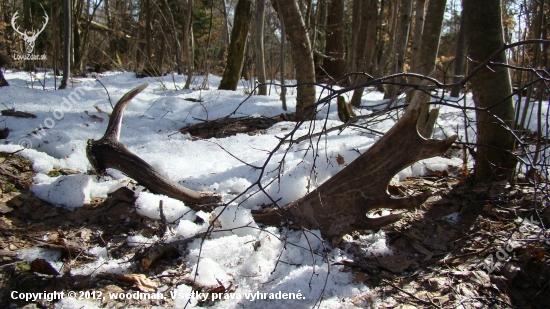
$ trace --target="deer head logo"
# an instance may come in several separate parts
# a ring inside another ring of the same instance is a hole
[[[49,17],[44,9],[44,15],[45,21],[41,30],[35,31],[33,27],[31,30],[20,31],[17,26],[15,22],[18,17],[19,17],[19,13],[17,11],[13,16],[11,22],[12,27],[18,34],[22,36],[25,43],[25,50],[28,56],[29,55],[33,54],[36,40],[39,34],[43,32],[49,20]]]

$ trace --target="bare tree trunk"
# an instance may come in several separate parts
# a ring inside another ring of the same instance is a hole
[[[184,89],[189,89],[191,81],[193,75],[194,63],[194,43],[192,22],[193,10],[193,0],[187,0],[187,6],[185,19],[183,33],[183,40],[182,38],[183,46],[183,52],[185,56],[185,63],[187,67],[187,77]],[[205,77],[208,78],[208,76]]]
[[[534,24],[531,28],[532,32],[532,36],[534,39],[545,38],[545,36],[542,36],[544,24],[544,19],[545,15],[544,8],[545,4],[544,1],[538,3],[540,8],[536,14],[533,14],[535,19]],[[531,105],[531,100],[533,93],[533,86],[528,87],[525,102],[519,123],[518,129],[525,129],[525,123],[527,119],[527,115]],[[538,44],[534,46],[533,45],[530,53],[532,56],[531,62],[533,67],[539,67],[541,60],[541,45]],[[529,74],[527,78],[527,83],[532,82],[534,78],[534,74]]]
[[[221,0],[222,4],[222,12],[224,17],[225,31],[225,36],[226,48],[229,48],[230,40],[231,42],[230,36],[230,32],[229,19],[227,11],[226,2],[225,0]]]
[[[161,34],[159,39],[160,43],[157,50],[156,67],[156,71],[155,75],[158,76],[163,76],[165,72],[164,69],[164,60],[166,52],[167,41],[165,35]]]
[[[400,8],[400,16],[397,31],[395,38],[392,71],[393,75],[402,71],[403,73],[405,56],[407,49],[410,27],[411,23],[412,7],[412,0],[402,0]],[[400,87],[396,85],[389,85],[385,94],[384,98],[392,98],[396,96]]]
[[[73,31],[73,56],[74,60],[73,65],[73,69],[75,72],[79,72],[82,70],[82,66],[81,62],[83,49],[81,36],[80,29],[80,18],[82,14],[83,6],[83,0],[76,0],[74,4],[74,9],[72,21]]]
[[[422,36],[424,27],[426,6],[426,0],[416,0],[415,15],[415,23],[413,33],[412,45],[411,49],[410,72],[418,72],[418,65],[422,43]]]
[[[338,79],[346,73],[346,63],[344,57],[344,0],[330,0],[328,6],[325,54],[329,58],[325,58],[323,67],[325,71],[329,76],[329,78]]]
[[[286,31],[284,19],[280,13],[279,14],[279,18],[281,30],[281,34],[280,57],[280,73],[281,93],[280,97],[282,102],[282,107],[284,111],[287,111],[286,96],[285,78],[286,78]],[[276,6],[278,12],[282,11],[281,10],[281,5],[280,0],[273,0],[277,3],[273,3],[274,6]]]
[[[297,91],[296,116],[297,121],[304,118],[310,111],[308,107],[314,105],[316,96],[315,91],[315,80],[314,63],[312,51],[309,39],[305,25],[297,4],[296,0],[280,0],[281,8],[279,12],[284,20],[284,25],[292,51],[294,66],[296,70],[296,79],[298,84]],[[309,115],[313,118],[313,112]]]
[[[257,80],[259,84],[258,89],[258,95],[267,95],[266,75],[265,68],[265,61],[264,38],[264,30],[265,8],[265,0],[257,0],[256,9],[256,37],[255,41],[256,45],[256,50],[255,54],[256,58],[256,70]]]
[[[358,35],[358,41],[355,61],[357,70],[367,72],[373,68],[372,63],[374,59],[375,48],[378,19],[379,19],[378,12],[378,1],[374,0],[370,0],[364,2],[361,8],[362,12],[361,13],[360,27]],[[361,98],[365,87],[361,87],[354,90],[350,104],[359,107],[361,103]],[[360,75],[356,80],[356,84],[364,83],[366,80],[366,76]]]
[[[64,34],[63,71],[63,77],[59,89],[67,89],[68,83],[70,77],[71,47],[71,0],[63,0],[64,20]]]
[[[476,107],[484,110],[476,110],[477,134],[478,147],[475,156],[475,180],[481,182],[508,180],[513,175],[517,161],[512,153],[515,141],[511,130],[514,119],[514,109],[512,97],[505,98],[511,94],[511,83],[508,69],[501,66],[494,66],[490,68],[484,68],[471,79],[471,85],[474,96]],[[487,59],[498,49],[504,45],[504,38],[502,25],[501,6],[500,0],[490,0],[484,1],[484,5],[480,6],[478,1],[472,0],[463,0],[463,13],[465,18],[467,50],[470,58],[475,65]],[[506,53],[501,53],[492,61],[506,63]]]
[[[351,37],[348,56],[348,66],[351,72],[357,72],[357,62],[356,57],[357,59],[358,39],[358,33],[362,23],[361,15],[362,9],[362,1],[353,1],[352,18],[351,33]],[[354,84],[355,79],[351,80]],[[367,3],[371,0],[364,2],[368,2]]]
[[[244,62],[245,51],[251,18],[252,14],[251,9],[252,0],[238,0],[235,10],[235,17],[233,27],[231,33],[231,41],[229,45],[229,50],[227,60],[227,64],[223,74],[223,76],[218,89],[225,90],[236,90],[241,75]]]
[[[170,25],[166,25],[170,27],[172,35],[174,41],[175,49],[175,53],[176,69],[178,74],[181,75],[182,73],[182,67],[180,53],[180,43],[177,35],[177,31],[172,11],[169,6],[167,0],[162,0],[162,5],[164,13],[165,18],[169,18]]]
[[[315,19],[315,24],[312,30],[314,32],[310,35],[311,39],[311,47],[312,51],[315,50],[323,50],[325,42],[322,35],[321,38],[317,33],[322,30],[319,29],[326,29],[327,2],[329,0],[318,0],[317,5]]]
[[[460,27],[457,41],[456,46],[456,50],[454,64],[454,75],[453,82],[458,82],[464,78],[465,66],[466,44],[466,36],[464,22],[464,15],[465,14],[461,13],[460,23]],[[462,86],[458,85],[453,87],[451,91],[451,97],[459,97]]]
[[[4,54],[0,54],[0,87],[7,86],[9,86],[9,84],[5,78],[3,74],[3,67],[6,65],[10,64],[12,61],[10,57]]]
[[[440,40],[442,26],[446,4],[446,0],[429,0],[424,25],[421,48],[419,66],[419,72],[424,75],[427,75],[435,69]]]
[[[145,20],[145,46],[146,60],[149,64],[145,67],[152,67],[152,49],[153,45],[152,40],[152,6],[150,2],[152,0],[144,0],[145,2],[146,15]]]

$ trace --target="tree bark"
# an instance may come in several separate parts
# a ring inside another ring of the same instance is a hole
[[[456,49],[454,63],[454,75],[453,82],[457,83],[464,78],[465,66],[466,42],[466,37],[464,21],[464,14],[461,12],[460,25],[456,46]],[[456,86],[451,89],[451,97],[459,97],[462,88],[461,84]]]
[[[287,112],[286,95],[285,79],[286,77],[286,33],[284,20],[281,14],[279,13],[279,18],[281,29],[281,33],[280,56],[280,76],[281,92],[280,96],[283,110]],[[275,0],[273,4],[278,12],[281,12],[281,7],[280,0]]]
[[[81,71],[82,67],[82,63],[81,63],[83,47],[82,46],[82,40],[80,30],[80,18],[82,13],[83,5],[83,0],[76,0],[74,6],[74,14],[72,19],[73,33],[73,69],[77,73]]]
[[[344,57],[344,0],[330,0],[328,6],[325,54],[328,58],[325,58],[323,67],[328,76],[334,80],[341,78],[346,72],[346,63]]]
[[[242,71],[245,55],[245,51],[251,18],[252,14],[251,9],[252,0],[238,0],[235,10],[235,17],[233,27],[231,33],[231,41],[229,45],[229,50],[227,60],[227,64],[223,74],[223,76],[218,89],[223,90],[236,90]]]
[[[7,86],[9,86],[9,84],[5,78],[3,74],[3,67],[6,65],[10,64],[12,61],[10,57],[4,54],[0,54],[0,87]]]
[[[403,72],[404,68],[404,64],[405,56],[407,49],[410,27],[411,23],[412,7],[412,0],[402,0],[400,8],[400,16],[397,31],[395,38],[392,71],[391,69],[392,74]],[[398,94],[399,86],[395,85],[389,85],[385,94],[384,98],[393,98]],[[404,81],[401,79],[397,81]]]
[[[446,6],[446,0],[429,0],[424,24],[420,54],[420,60],[418,64],[420,74],[427,75],[436,68],[435,67],[439,48],[442,25]]]
[[[418,63],[420,59],[422,42],[422,36],[424,28],[426,5],[426,0],[416,0],[415,13],[415,23],[413,31],[411,53],[410,68],[410,72],[418,72]]]
[[[359,30],[361,26],[362,22],[361,18],[362,2],[364,1],[353,1],[352,17],[351,32],[351,36],[348,57],[348,66],[351,72],[357,72],[357,60],[358,38]],[[355,83],[355,79],[356,78],[352,79],[352,84]],[[364,2],[368,2],[367,3],[371,0]]]
[[[374,0],[369,0],[362,4],[361,9],[361,14],[360,27],[358,35],[358,41],[355,61],[357,70],[364,72],[370,71],[373,67],[372,63],[374,59],[377,27],[379,17],[378,12],[378,1]],[[364,87],[361,87],[354,90],[350,104],[357,107],[361,106],[361,98],[364,91]],[[366,81],[366,75],[359,75],[356,81],[357,85]]]
[[[258,95],[267,95],[266,75],[265,68],[265,61],[264,38],[264,30],[265,8],[265,0],[258,0],[256,5],[256,36],[255,40],[256,46],[256,70],[257,80],[259,84],[258,89]]]
[[[280,14],[284,20],[284,24],[288,39],[291,45],[293,60],[296,72],[297,88],[296,119],[300,120],[307,116],[314,117],[313,112],[307,108],[311,106],[315,103],[316,94],[315,91],[315,78],[313,54],[306,28],[296,0],[280,0],[281,6]]]
[[[194,63],[194,43],[192,22],[193,4],[193,0],[187,0],[187,7],[184,25],[183,36],[183,53],[185,56],[185,61],[187,69],[187,77],[184,89],[190,89],[191,80],[193,75]],[[207,80],[208,76],[205,77]]]
[[[152,39],[152,17],[153,13],[152,10],[152,6],[150,2],[152,0],[144,0],[144,5],[146,10],[145,23],[145,55],[147,63],[146,67],[152,67],[152,46],[153,48]],[[108,26],[112,27],[112,25]],[[111,52],[115,52],[114,50]]]
[[[168,0],[162,0],[162,7],[164,14],[165,18],[168,18],[169,26],[167,23],[165,28],[171,29],[172,37],[173,38],[175,47],[174,50],[176,66],[176,70],[179,75],[183,74],[182,73],[182,67],[180,53],[180,43],[177,34],[177,30],[174,19],[172,11],[167,1]]]
[[[505,98],[511,94],[511,83],[508,69],[501,66],[492,66],[483,69],[471,79],[471,86],[476,107],[483,110],[476,110],[477,138],[478,147],[475,156],[475,180],[481,182],[508,180],[513,175],[517,161],[512,153],[515,141],[511,129],[514,119],[514,109],[512,97]],[[478,1],[472,0],[463,0],[463,12],[465,19],[467,50],[474,66],[485,60],[504,44],[504,38],[502,25],[501,6],[500,0],[490,0],[484,1],[484,5],[480,6]],[[506,63],[506,56],[504,52],[492,60],[495,62]]]
[[[71,0],[63,0],[64,20],[64,44],[63,49],[63,77],[59,89],[67,89],[68,83],[70,77],[71,47]]]

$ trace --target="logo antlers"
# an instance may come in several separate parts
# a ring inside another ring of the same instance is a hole
[[[23,32],[18,29],[15,22],[19,15],[17,11],[13,16],[11,22],[11,24],[15,32],[16,32],[23,37],[25,44],[25,50],[28,56],[29,55],[33,54],[34,49],[36,40],[38,36],[45,28],[49,20],[49,18],[46,12],[42,6],[44,11],[45,17],[44,15],[45,21],[43,27],[39,31],[35,31],[34,28],[29,31],[27,30]]]

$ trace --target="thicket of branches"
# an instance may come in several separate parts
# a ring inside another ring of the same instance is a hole
[[[192,67],[195,75],[213,74],[221,75],[226,65],[232,27],[235,23],[234,9],[238,1],[212,0],[186,1],[164,0],[72,0],[72,69],[74,74],[81,74],[89,70],[120,69],[151,74],[171,72],[181,73]],[[432,70],[417,57],[428,52],[437,54],[437,64],[447,72],[450,79],[456,70],[455,59],[464,58],[464,47],[460,45],[461,5],[459,0],[435,1],[441,8],[433,7],[425,0],[349,1],[340,0],[298,1],[314,54],[318,81],[338,79],[348,72],[366,72],[375,77],[406,71],[427,74]],[[60,1],[40,1],[36,0],[10,1],[0,2],[0,52],[9,55],[23,51],[23,42],[11,26],[13,13],[20,12],[17,24],[21,29],[38,29],[43,21],[44,11],[50,16],[49,24],[36,41],[36,54],[47,54],[48,60],[30,64],[15,62],[11,66],[31,68],[38,67],[61,68],[63,39],[63,12]],[[523,39],[546,38],[548,30],[545,19],[549,9],[545,1],[522,1],[505,0],[502,5],[506,44]],[[278,1],[266,1],[263,34],[265,53],[265,71],[269,80],[280,79],[281,65],[285,65],[286,79],[295,79],[289,44],[281,50],[281,25],[275,5]],[[508,55],[511,64],[534,67],[546,65],[547,55],[536,51],[536,46],[514,48]],[[257,55],[255,45],[257,25],[262,19],[252,18],[242,76],[246,80],[256,77]],[[524,74],[513,75],[516,86],[528,82]],[[395,88],[387,87],[386,92],[393,94],[399,91]],[[251,10],[256,13],[258,5],[254,1]],[[281,54],[285,56],[286,62],[281,62]]]

